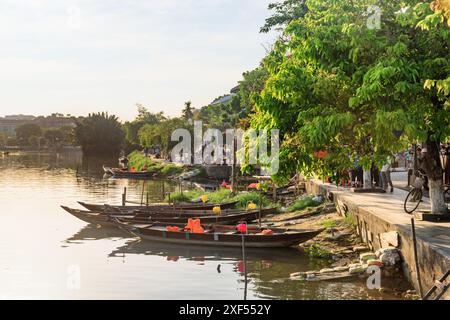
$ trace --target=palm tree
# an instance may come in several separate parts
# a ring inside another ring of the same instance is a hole
[[[185,101],[185,107],[182,112],[184,119],[189,120],[193,118],[193,108],[191,107],[192,103],[191,101],[187,101],[186,103]]]

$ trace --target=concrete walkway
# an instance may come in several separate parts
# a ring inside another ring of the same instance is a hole
[[[380,234],[384,232],[397,231],[400,237],[399,249],[401,250],[407,269],[411,277],[411,282],[417,286],[415,279],[415,267],[412,242],[411,221],[412,216],[404,212],[403,205],[408,192],[396,188],[393,193],[380,194],[376,193],[355,193],[347,188],[337,187],[330,184],[325,184],[317,180],[312,180],[307,187],[308,191],[317,194],[332,193],[338,206],[344,204],[349,208],[349,212],[359,217],[364,225],[359,227],[368,229],[371,234],[365,239],[375,250],[381,246],[379,239]],[[435,223],[415,220],[419,261],[421,272],[423,290],[427,291],[433,284],[435,279],[439,279],[450,267],[450,223]],[[426,200],[418,209],[429,210],[429,202]],[[445,297],[449,299],[449,292]]]

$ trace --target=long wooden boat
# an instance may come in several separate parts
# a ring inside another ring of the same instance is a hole
[[[103,169],[105,173],[117,178],[122,178],[139,179],[148,178],[152,177],[154,173],[145,171],[143,172],[133,172],[126,170],[124,170],[119,168],[115,168],[105,167],[104,165]]]
[[[324,229],[316,230],[300,230],[278,229],[271,229],[274,234],[268,235],[262,234],[263,228],[249,226],[247,234],[242,234],[238,232],[234,226],[213,225],[206,227],[205,233],[173,232],[166,231],[166,226],[158,224],[150,224],[146,225],[120,222],[118,219],[117,222],[120,227],[145,240],[186,245],[216,246],[227,247],[241,247],[244,242],[246,247],[251,248],[266,248],[289,247],[309,240],[321,233]]]
[[[156,222],[171,224],[183,224],[187,223],[189,218],[197,218],[201,219],[202,223],[209,224],[209,223],[220,224],[231,224],[241,222],[250,222],[267,215],[276,212],[275,208],[262,209],[260,215],[259,210],[245,211],[232,211],[225,214],[217,215],[213,215],[210,213],[209,215],[201,214],[199,215],[194,212],[179,214],[178,212],[174,213],[170,213],[138,214],[133,216],[129,215],[115,214],[106,214],[102,212],[83,211],[62,206],[64,210],[83,221],[90,223],[94,223],[107,226],[112,226],[114,219],[120,219],[121,221],[128,222],[146,224]]]
[[[116,212],[118,213],[133,212],[137,210],[144,211],[174,210],[212,210],[215,206],[220,207],[222,210],[234,208],[238,201],[234,201],[221,204],[202,204],[191,203],[171,205],[167,204],[154,204],[147,206],[125,206],[107,205],[103,205],[91,204],[83,202],[78,202],[80,205],[89,210],[99,212],[99,211]]]

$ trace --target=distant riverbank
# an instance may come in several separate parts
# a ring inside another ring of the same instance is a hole
[[[33,146],[4,146],[0,148],[1,151],[12,152],[19,152],[23,151],[26,152],[51,152],[80,151],[81,153],[81,147],[77,146],[64,146],[55,148],[43,147],[41,148]]]

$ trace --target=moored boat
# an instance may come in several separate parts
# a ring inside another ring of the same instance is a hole
[[[140,179],[149,178],[153,176],[153,172],[141,171],[137,171],[135,172],[124,169],[119,168],[115,168],[105,167],[104,165],[103,169],[106,174],[111,175],[116,178]]]
[[[91,204],[83,202],[78,202],[80,205],[89,210],[98,212],[102,211],[122,213],[133,212],[137,210],[144,211],[167,210],[211,210],[215,207],[219,207],[223,210],[230,209],[234,207],[237,203],[236,201],[219,204],[202,204],[204,203],[199,204],[195,203],[175,204],[170,205],[168,204],[152,204],[148,206],[125,206],[107,205],[103,205]]]
[[[182,231],[177,232],[173,231],[168,231],[166,226],[158,224],[150,224],[146,225],[121,222],[117,220],[120,227],[145,240],[186,245],[216,246],[227,247],[241,247],[244,243],[245,247],[254,248],[266,248],[289,247],[309,240],[321,233],[324,229],[316,230],[300,230],[278,229],[271,229],[269,233],[264,233],[264,230],[269,230],[263,228],[248,226],[247,233],[241,233],[233,226],[212,225],[205,227],[204,233],[193,233]]]
[[[276,208],[270,208],[262,209],[261,213],[257,210],[246,211],[242,210],[233,210],[222,212],[219,216],[210,212],[185,211],[165,212],[144,212],[133,214],[107,214],[103,212],[83,211],[62,206],[63,209],[78,218],[86,222],[112,226],[112,219],[118,219],[125,222],[139,223],[146,224],[155,222],[166,223],[179,224],[188,222],[189,218],[197,218],[201,219],[203,223],[230,224],[240,222],[250,222],[265,216],[276,212]]]

